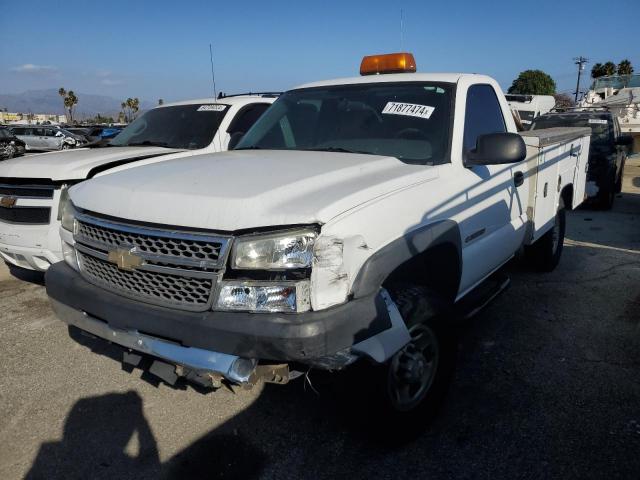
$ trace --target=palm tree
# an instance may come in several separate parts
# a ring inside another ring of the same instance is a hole
[[[64,98],[64,105],[67,110],[69,114],[69,120],[68,118],[69,123],[73,123],[73,111],[74,107],[78,102],[78,98],[72,90],[69,90]]]
[[[597,64],[594,64],[591,70],[591,77],[595,79],[604,75],[603,64],[599,63],[595,63]]]
[[[59,87],[58,94],[62,97],[63,101],[63,111],[67,110],[66,109],[66,102],[65,98],[67,94],[66,90],[62,87],[60,89]]]
[[[618,76],[619,75],[630,75],[633,73],[634,69],[631,63],[628,59],[624,59],[618,64],[617,69]]]
[[[616,73],[616,66],[613,62],[609,61],[603,65],[603,67],[604,75],[608,76],[615,75]]]

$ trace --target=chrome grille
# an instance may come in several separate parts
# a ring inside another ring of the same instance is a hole
[[[110,250],[116,248],[132,248],[149,262],[188,267],[198,267],[204,270],[219,268],[224,264],[230,237],[215,236],[187,233],[134,226],[110,222],[79,214],[76,236],[76,240],[87,245],[103,250]]]
[[[135,226],[123,223],[108,221],[81,213],[76,216],[76,231],[74,235],[81,272],[89,282],[118,294],[157,305],[195,311],[203,311],[209,308],[229,250],[230,237]],[[134,265],[122,264],[122,254],[134,259]]]
[[[106,289],[129,296],[133,296],[156,304],[192,310],[203,310],[209,308],[214,282],[214,278],[190,278],[185,276],[171,275],[141,270],[127,271],[120,270],[116,265],[78,251],[79,262],[82,271],[91,282]]]

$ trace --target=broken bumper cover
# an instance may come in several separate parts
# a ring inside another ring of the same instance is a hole
[[[382,338],[394,332],[388,306],[383,296],[378,294],[350,301],[342,305],[321,311],[295,314],[269,313],[225,312],[220,311],[190,312],[151,305],[122,297],[90,284],[77,272],[62,262],[53,265],[46,273],[47,292],[60,319],[107,340],[163,358],[177,364],[196,366],[189,363],[210,362],[212,358],[226,367],[236,358],[283,362],[297,362],[334,369],[344,358],[343,352],[351,352],[353,346],[359,354],[357,346],[371,344],[373,338],[382,334]],[[115,339],[119,336],[126,339],[126,345]],[[139,340],[147,350],[141,350]],[[330,360],[337,357],[336,364]]]
[[[52,299],[52,306],[56,314],[67,323],[93,335],[138,352],[144,353],[199,372],[212,372],[220,374],[229,380],[240,384],[248,382],[256,365],[255,361],[221,353],[195,348],[184,347],[134,331],[116,329],[86,313],[67,306]]]

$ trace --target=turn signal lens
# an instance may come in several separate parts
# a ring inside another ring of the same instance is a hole
[[[416,72],[416,61],[411,53],[401,52],[403,53],[396,53],[379,55],[365,56],[361,62],[360,71],[360,75],[369,75],[395,73],[411,73]]]

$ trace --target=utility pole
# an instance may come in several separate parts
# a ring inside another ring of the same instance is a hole
[[[580,85],[581,74],[585,67],[585,65],[588,61],[588,59],[582,56],[581,56],[574,58],[574,62],[578,67],[578,73],[576,89],[575,94],[575,101],[577,104]]]

